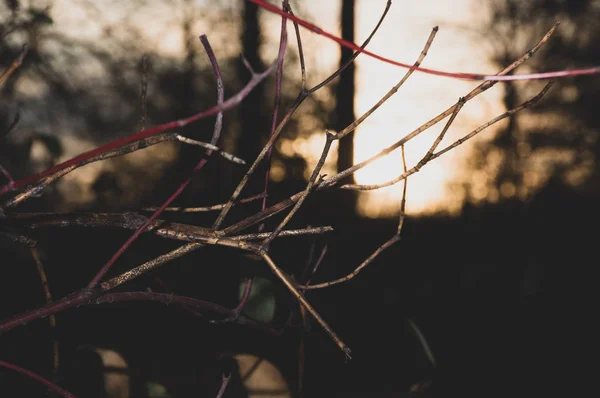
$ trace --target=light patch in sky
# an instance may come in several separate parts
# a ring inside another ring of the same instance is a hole
[[[448,2],[428,1],[394,3],[380,30],[369,45],[371,51],[411,64],[417,59],[432,29],[436,24],[440,28],[422,66],[449,71],[476,72],[493,72],[494,68],[478,44],[455,28],[466,25],[470,19],[478,16],[474,1],[468,0]],[[479,83],[432,76],[415,72],[399,91],[357,129],[355,140],[355,162],[360,162],[400,139],[427,121],[448,108]],[[468,143],[425,165],[419,172],[409,178],[407,193],[407,213],[414,214],[442,211],[453,213],[459,211],[463,200],[461,193],[450,189],[447,183],[463,172],[459,159],[468,153]],[[369,109],[402,78],[406,70],[366,57],[359,56],[357,62],[357,86],[355,112],[358,117]],[[503,111],[501,101],[502,89],[494,90],[467,103],[448,131],[438,150],[443,148]],[[388,188],[361,194],[358,212],[369,217],[391,216],[397,214],[402,191],[402,182]],[[358,184],[380,183],[392,179],[402,173],[401,151],[397,151],[354,174]],[[427,152],[445,124],[445,119],[406,144],[407,165],[410,170]],[[358,1],[356,42],[360,42],[368,35],[378,19],[385,3],[378,7],[371,1]]]

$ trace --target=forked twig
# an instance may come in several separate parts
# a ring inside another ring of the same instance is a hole
[[[274,63],[263,72],[254,74],[248,83],[237,93],[221,104],[189,117],[160,125],[125,137],[81,154],[65,162],[59,164],[44,171],[16,181],[12,184],[8,184],[0,187],[0,195],[4,194],[18,188],[58,173],[63,170],[86,161],[87,160],[105,152],[113,150],[133,142],[174,129],[180,128],[197,121],[208,117],[231,109],[238,105],[248,94],[272,72],[274,68]]]
[[[362,190],[373,190],[393,185],[411,175],[419,171],[422,166],[430,161],[435,159],[452,149],[463,143],[491,125],[537,103],[551,87],[554,81],[550,81],[536,96],[518,106],[499,115],[480,126],[462,138],[445,148],[436,153],[426,155],[426,160],[424,163],[420,162],[413,168],[399,176],[389,181],[380,184],[358,185],[350,184],[342,186],[343,189]]]
[[[345,282],[353,278],[357,275],[368,265],[381,253],[392,245],[400,240],[400,236],[396,234],[391,238],[379,247],[365,260],[353,271],[349,274],[345,276],[332,281],[311,285],[305,286],[301,286],[300,289],[305,290],[311,290],[324,288]]]
[[[246,185],[251,176],[265,157],[279,136],[281,132],[301,104],[307,97],[327,84],[336,77],[358,56],[359,52],[355,52],[349,60],[331,75],[323,81],[312,88],[307,90],[303,87],[295,101],[290,107],[265,145],[232,194],[229,201],[218,217],[213,225],[214,230],[218,230],[222,225],[226,216]],[[379,28],[387,13],[390,7],[391,2],[389,0],[385,9],[378,23],[361,47],[364,48],[370,41],[373,36]],[[301,42],[298,38],[298,45],[301,46]],[[300,65],[305,65],[302,61]]]
[[[392,152],[433,126],[453,113],[458,105],[458,102],[438,115],[431,119],[396,142],[381,151],[377,154],[342,171],[335,175],[325,179],[315,188],[318,190],[330,187],[346,177],[376,160]],[[544,36],[536,45],[515,61],[498,73],[498,75],[504,75],[510,72],[530,58],[543,46],[558,27],[557,22]],[[492,87],[498,82],[495,81],[485,81],[472,90],[462,98],[465,103]]]
[[[185,180],[175,191],[134,233],[121,247],[100,270],[88,285],[88,288],[92,288],[97,285],[104,275],[124,252],[146,229],[161,213],[163,209],[167,207],[179,196],[192,180],[193,175]],[[205,49],[216,76],[217,84],[217,89],[218,105],[222,107],[224,99],[224,86],[219,66],[215,56],[206,35],[202,35],[200,39]],[[218,142],[222,128],[223,111],[219,111],[217,115],[212,138],[210,144],[214,145]],[[208,157],[212,154],[212,150],[207,149],[206,153],[193,169],[193,173],[198,172],[208,162]]]
[[[415,69],[409,69],[399,82],[391,89],[373,106],[356,120],[341,131],[337,133],[339,140],[353,131],[368,117],[392,96],[393,96],[412,74]],[[432,29],[432,30],[425,45],[418,58],[413,65],[418,67],[426,56],[438,30],[437,26]]]
[[[264,250],[260,250],[256,253],[263,258],[273,273],[283,282],[286,287],[302,305],[313,317],[346,355],[347,359],[351,359],[351,351],[318,313],[308,302],[295,286],[295,284],[288,275],[283,272],[274,262],[268,254]]]
[[[336,135],[330,133],[326,130],[326,142],[319,160],[308,182],[305,190],[290,212],[286,216],[283,221],[279,224],[269,237],[262,242],[261,247],[262,248],[268,247],[271,242],[276,238],[302,205],[312,190],[314,186],[327,157],[333,141],[337,139]]]
[[[411,66],[408,64],[390,59],[361,48],[357,45],[327,32],[313,24],[295,16],[288,17],[295,22],[317,34],[324,36],[338,43],[343,46],[362,53],[380,61],[407,69],[413,69],[423,73],[440,76],[466,80],[505,81],[551,79],[574,76],[600,74],[600,66],[578,69],[518,75],[491,75],[472,73],[447,72],[428,68]],[[283,15],[283,11],[275,6],[262,0],[247,0],[257,4],[261,7],[276,14]]]

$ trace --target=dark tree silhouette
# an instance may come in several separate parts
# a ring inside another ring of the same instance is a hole
[[[355,64],[351,63],[341,75],[336,91],[335,123],[333,128],[337,131],[340,131],[355,120],[354,107],[355,83]],[[342,0],[341,17],[342,38],[354,43],[355,19],[355,0]],[[341,171],[353,165],[354,149],[354,131],[339,141],[337,169]],[[345,47],[341,48],[340,66],[344,64],[352,55],[353,51]]]
[[[259,153],[269,133],[269,114],[267,110],[265,87],[260,85],[248,96],[247,100],[240,106],[240,128],[238,146],[240,157],[247,159],[252,159]],[[259,7],[255,4],[247,1],[240,0],[243,29],[241,39],[244,56],[254,70],[264,70],[264,64],[261,59],[259,52],[262,41],[258,16]],[[241,81],[247,81],[250,75],[241,59],[238,65],[238,72]],[[258,188],[260,179],[256,178]]]
[[[541,105],[526,113],[511,117],[507,126],[496,135],[492,141],[479,145],[479,152],[473,160],[475,168],[485,168],[488,154],[500,151],[502,159],[498,172],[491,180],[494,188],[498,189],[503,196],[512,196],[514,192],[522,199],[528,198],[552,179],[587,192],[599,193],[597,182],[600,176],[597,165],[600,154],[599,136],[600,120],[595,104],[599,85],[597,78],[584,81],[579,78],[560,80]],[[600,14],[600,7],[597,2],[582,0],[575,1],[543,0],[504,0],[490,3],[490,18],[481,30],[488,42],[495,45],[493,59],[500,65],[505,65],[544,33],[556,21],[562,22],[556,35],[543,50],[536,54],[529,66],[538,71],[546,71],[572,68],[577,66],[596,65],[600,60],[599,43],[592,38],[599,36],[600,30],[596,22]],[[504,85],[505,91],[503,100],[507,109],[520,102],[538,86],[539,82],[519,82]],[[515,188],[502,190],[508,186]]]

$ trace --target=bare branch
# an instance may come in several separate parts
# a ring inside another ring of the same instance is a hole
[[[181,142],[191,145],[200,146],[215,152],[217,153],[226,159],[239,164],[247,164],[244,160],[237,157],[236,156],[223,151],[215,145],[209,143],[205,143],[197,140],[195,140],[176,134],[176,139]]]
[[[352,123],[337,134],[339,139],[340,139],[353,131],[368,117],[392,96],[393,96],[415,70],[412,69],[407,71],[401,80],[390,90],[370,109]],[[437,26],[433,28],[427,41],[417,60],[414,64],[415,67],[419,66],[427,54],[438,30]]]
[[[270,138],[236,188],[226,206],[219,215],[213,226],[216,231],[220,228],[226,216],[246,185],[250,177],[255,171],[277,139],[279,135],[297,109],[308,96],[327,84],[341,73],[356,57],[358,53],[352,56],[344,65],[322,82],[309,90],[302,89],[294,102],[285,114]],[[389,9],[391,2],[388,0],[386,7],[378,23],[369,36],[361,48],[367,45],[381,24]]]
[[[269,247],[269,245],[278,235],[283,229],[302,205],[312,190],[319,175],[321,169],[325,162],[333,141],[337,139],[336,136],[326,131],[326,142],[320,158],[309,180],[306,188],[302,195],[293,208],[286,216],[284,219],[267,239],[262,243],[261,248]]]
[[[75,398],[75,396],[69,392],[63,389],[51,382],[47,380],[35,373],[29,370],[13,364],[0,360],[0,366],[13,370],[37,381],[45,385],[50,389],[56,392],[66,398]]]
[[[19,54],[13,61],[9,67],[0,75],[0,85],[17,69],[20,67],[28,51],[28,44],[24,44]]]
[[[452,114],[458,105],[458,102],[419,127],[395,143],[381,151],[381,152],[337,174],[322,181],[316,189],[321,189],[333,186],[339,181],[376,160],[392,152],[434,125]],[[504,75],[510,72],[530,58],[543,46],[558,26],[556,23],[536,45],[517,60],[498,73],[499,76]],[[481,84],[462,97],[465,103],[472,99],[483,92],[494,86],[498,82],[492,81],[486,81]]]
[[[185,180],[175,191],[134,233],[108,261],[88,284],[88,288],[92,288],[97,285],[104,275],[124,252],[146,229],[161,213],[171,203],[179,196],[192,180],[193,175]],[[224,87],[220,70],[215,56],[206,35],[202,35],[200,39],[208,56],[216,76],[217,84],[217,89],[218,105],[222,107],[224,98]],[[210,144],[214,145],[218,142],[222,128],[223,111],[219,111],[216,118],[213,134]],[[208,157],[213,153],[208,148],[205,155],[197,164],[193,170],[194,173],[198,172],[207,162]]]
[[[295,284],[286,273],[279,269],[269,255],[263,250],[261,250],[256,252],[263,258],[270,268],[273,273],[279,278],[293,295],[323,328],[345,354],[347,359],[351,359],[351,353],[350,348],[346,346],[343,342],[320,315],[318,313],[308,302],[300,292],[296,289]]]
[[[395,235],[379,247],[351,273],[341,278],[328,282],[306,286],[301,287],[302,290],[311,290],[324,288],[345,282],[353,278],[357,275],[368,265],[382,252],[400,240],[400,235]]]
[[[533,105],[539,101],[552,85],[554,81],[550,81],[539,94],[529,100],[514,108],[494,118],[480,126],[464,137],[458,140],[453,144],[434,154],[430,155],[425,163],[437,158],[440,156],[471,138],[483,130],[499,121],[508,117],[515,113]],[[342,186],[343,189],[362,190],[374,190],[392,185],[419,171],[419,169],[425,164],[420,163],[401,175],[391,180],[381,184],[359,185],[350,185],[350,184]]]
[[[166,131],[183,127],[187,125],[216,114],[233,108],[239,104],[248,94],[272,72],[274,68],[274,63],[263,72],[258,74],[254,74],[251,79],[243,89],[223,103],[207,110],[186,118],[166,123],[144,131],[137,133],[98,147],[75,157],[69,160],[44,171],[16,181],[11,185],[0,186],[0,196],[13,190],[57,173],[65,169],[83,162],[100,154],[143,139]]]
[[[187,208],[181,207],[168,207],[163,210],[163,212],[168,211],[180,212],[184,213],[207,212],[219,210],[223,209],[225,206],[225,204],[218,204],[216,205],[200,207],[191,207]],[[258,199],[261,199],[267,196],[263,191],[263,193],[246,198],[241,199],[236,202],[236,204],[248,203]],[[144,211],[155,211],[158,207],[146,207],[140,210]]]

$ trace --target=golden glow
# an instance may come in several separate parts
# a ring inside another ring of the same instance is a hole
[[[517,146],[517,153],[527,167],[522,188],[506,182],[496,189],[490,183],[497,173],[504,159],[501,151],[490,151],[486,158],[472,151],[474,141],[489,140],[497,126],[482,132],[479,136],[427,165],[408,179],[408,214],[425,214],[439,211],[453,213],[459,212],[467,193],[461,184],[467,181],[471,186],[470,195],[473,200],[496,202],[508,197],[523,197],[543,185],[549,177],[549,164],[572,162],[574,153],[566,151],[533,151],[523,136]],[[386,20],[369,45],[370,50],[411,64],[417,58],[433,26],[438,25],[440,29],[422,66],[451,71],[494,73],[498,70],[488,61],[489,49],[457,27],[485,19],[485,8],[473,0],[452,1],[424,0],[419,2],[394,2]],[[139,50],[161,57],[183,58],[187,39],[182,29],[183,21],[190,19],[189,9],[199,13],[190,29],[195,36],[207,32],[218,59],[239,53],[239,15],[227,16],[233,22],[229,29],[211,29],[210,18],[202,18],[199,8],[167,5],[158,1],[138,9],[126,4],[97,10],[104,17],[94,21],[92,11],[84,12],[65,0],[58,0],[53,7],[54,29],[78,39],[102,43],[106,29],[116,36],[124,28],[135,28],[140,35]],[[478,84],[415,73],[396,94],[357,129],[355,139],[355,162],[362,161],[395,142],[447,108]],[[360,55],[357,60],[355,110],[357,117],[365,112],[403,77],[405,70]],[[466,104],[438,149],[445,147],[504,110],[501,101],[504,86],[497,86]],[[340,53],[338,44],[302,29],[302,36],[309,87],[336,69]],[[315,130],[313,135],[292,140],[283,136],[277,144],[283,157],[304,156],[306,160],[305,179],[310,175],[322,151],[325,136],[316,119],[305,116],[302,125],[304,130]],[[357,207],[360,214],[369,217],[397,216],[403,182],[384,189],[361,193]],[[307,0],[298,4],[296,12],[330,32],[339,34],[340,1]],[[402,174],[401,154],[399,150],[356,173],[355,178],[358,183],[381,183]],[[356,42],[366,39],[385,5],[385,0],[357,0]],[[265,63],[277,55],[281,18],[263,11],[260,15],[264,40],[261,50]],[[428,150],[445,123],[445,120],[406,144],[407,167],[413,167]],[[88,186],[99,172],[116,167],[108,161],[84,167],[85,172],[73,172],[60,183],[64,190],[76,189],[77,184]],[[566,115],[529,115],[518,120],[522,130],[539,129],[568,121]],[[146,150],[148,158],[127,158],[139,165],[166,152],[160,162],[148,163],[155,178],[171,154],[162,144],[160,151]],[[91,147],[91,143],[73,140],[75,127],[64,133],[65,157],[71,157]],[[584,180],[595,165],[591,155],[579,168],[572,170],[563,177],[572,184]],[[322,173],[330,175],[336,173],[337,146],[335,141]],[[271,169],[271,178],[277,182],[288,177],[283,163],[274,162]],[[82,59],[80,68],[100,81],[104,72]],[[296,61],[286,64],[285,78],[300,78]],[[288,28],[288,53],[297,52],[292,24]],[[575,87],[565,86],[563,90],[567,100],[576,100],[580,94]],[[70,190],[66,200],[76,197],[85,201],[94,199],[92,191],[74,194]],[[466,159],[473,156],[486,166],[476,172]],[[30,95],[47,88],[30,85]],[[121,182],[126,183],[133,177],[124,176]],[[317,92],[316,96],[323,100],[324,92]],[[525,64],[519,71],[524,72],[529,68]],[[151,99],[158,105],[161,97]]]
[[[422,65],[449,71],[489,71],[493,70],[477,44],[451,28],[466,23],[477,9],[471,0],[448,2],[428,0],[412,4],[407,2],[393,6],[388,17],[370,45],[372,51],[411,63],[417,58],[433,26],[439,25],[440,29],[426,59]],[[357,129],[355,141],[355,162],[362,161],[399,139],[455,103],[457,99],[475,87],[476,83],[441,78],[415,73],[395,95]],[[407,212],[412,214],[442,211],[453,213],[459,211],[464,199],[464,192],[460,189],[451,189],[446,185],[463,172],[460,159],[468,154],[470,142],[435,160],[409,178],[407,194]],[[357,115],[364,113],[401,79],[405,71],[369,58],[358,57],[357,88],[355,110]],[[481,98],[468,103],[459,115],[438,148],[441,149],[503,111],[500,101],[501,90],[492,91]],[[372,217],[397,215],[402,190],[402,182],[392,187],[362,194],[358,209],[361,214]],[[397,151],[355,174],[358,183],[377,183],[386,181],[402,173],[401,153]],[[427,152],[444,125],[445,120],[408,143],[405,149],[409,168],[415,165]],[[380,7],[374,7],[372,1],[360,1],[357,12],[358,22],[357,41],[366,37],[379,17]],[[482,180],[474,191],[478,197],[484,198],[490,193]]]

